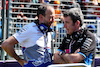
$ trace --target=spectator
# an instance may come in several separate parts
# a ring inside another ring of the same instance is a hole
[[[68,2],[62,1],[62,4],[66,5],[66,6],[62,6],[62,9],[70,9],[71,7],[72,6],[67,6],[68,5],[72,5],[71,2]]]
[[[39,0],[39,3],[44,3],[46,1],[42,0]]]
[[[2,20],[0,23],[0,41],[2,37]]]
[[[77,3],[79,3],[81,7],[81,10],[87,10],[85,6],[88,2],[86,1],[88,0],[81,0]],[[85,11],[82,12],[85,16],[87,12],[83,12]],[[86,19],[86,16],[83,17]]]
[[[31,17],[29,16],[31,15],[27,14],[24,13],[30,11],[22,8],[26,8],[27,7],[28,8],[27,4],[13,4],[13,7],[19,7],[19,10],[18,8],[16,9],[17,8],[12,8],[12,13],[13,11],[12,17],[17,17],[17,19],[13,22],[15,22],[17,23],[13,26],[17,28],[15,31],[18,32],[19,31],[19,27],[20,28],[24,25],[20,23],[25,22],[27,21],[27,17]],[[14,0],[12,1],[15,2],[31,2],[31,0],[16,0],[18,1]],[[20,14],[13,13],[16,12]],[[23,9],[20,9],[21,8]]]
[[[52,0],[45,0],[45,1],[48,5],[51,1]]]
[[[60,5],[60,1],[54,1],[55,7],[54,5],[55,11],[55,15],[56,13],[55,18],[60,18],[60,15],[58,14],[61,14]]]
[[[87,25],[88,30],[93,33],[96,39],[97,47],[96,45],[97,50],[99,50],[99,46],[98,48],[100,42],[100,38],[96,33],[96,27],[93,25]]]
[[[75,2],[75,0],[73,0],[72,5],[73,8],[80,8],[80,7],[79,3]]]
[[[24,21],[27,21],[27,14],[26,15],[22,13],[26,11],[24,9],[16,9],[16,8],[14,8],[12,9],[12,12],[21,12],[18,15],[14,14],[12,15],[12,17],[17,17],[18,19],[17,21],[21,20],[22,17]],[[13,4],[13,6],[16,6],[17,7],[25,8],[26,6],[25,4],[23,5],[23,4],[17,4],[17,5],[16,4]],[[31,0],[20,0],[20,2],[31,2]],[[13,2],[16,2],[15,0],[13,0]],[[18,2],[18,1],[17,1]]]
[[[97,18],[93,15],[95,15],[94,12],[95,9],[92,7],[87,7],[87,8],[86,12],[87,11],[86,15],[86,19],[95,19]],[[93,4],[89,4],[89,6],[93,6]]]
[[[94,67],[94,63],[95,53],[96,43],[94,35],[86,29],[84,28],[82,28],[83,22],[82,24],[83,19],[83,15],[80,9],[78,8],[73,8],[68,11],[64,13],[64,27],[66,28],[67,34],[64,38],[62,42],[62,43],[58,49],[59,50],[55,53],[54,58],[54,63],[64,63],[62,64],[71,63],[85,63],[85,64],[89,66],[87,67]]]
[[[6,17],[8,17],[8,0],[6,0]],[[2,12],[3,10],[3,0],[1,2],[1,15],[4,13]]]
[[[63,6],[62,10],[63,9],[65,9],[76,8],[80,8],[79,2],[78,4],[75,0],[74,0],[70,2],[62,2],[63,4],[68,5],[70,6]]]
[[[94,12],[96,16],[97,24],[97,35],[100,36],[100,21],[97,20],[100,20],[100,7],[96,7],[98,8],[95,8],[95,12]],[[100,6],[99,3],[98,6]]]
[[[55,19],[61,19],[61,14],[60,5],[60,1],[59,0],[55,0],[54,2],[55,6],[54,5],[55,11]],[[53,23],[54,29],[54,37],[53,37],[55,40],[55,37],[59,37],[55,35],[57,34],[58,36],[58,31],[56,29],[57,23],[60,21],[56,21]]]
[[[97,4],[100,3],[100,0],[93,0],[93,4],[95,5],[99,5]]]
[[[89,0],[85,0],[85,2],[86,14],[85,19],[95,19],[97,18],[93,15],[95,15],[94,12],[95,8],[93,7],[89,7],[94,5],[91,0],[91,3]]]
[[[38,3],[38,0],[32,0],[33,3]]]
[[[90,31],[93,33],[96,33],[96,29],[95,25],[87,25],[87,27],[89,30]]]
[[[38,4],[39,3],[44,4],[45,3],[49,4],[49,1],[45,0],[39,0]]]
[[[0,27],[0,41],[2,37],[2,29]]]

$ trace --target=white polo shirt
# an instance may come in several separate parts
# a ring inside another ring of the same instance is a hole
[[[42,33],[34,22],[33,22],[29,24],[24,26],[24,27],[20,29],[18,33],[16,33],[13,35],[16,39],[21,45],[23,48],[22,52],[23,50],[24,59],[28,61],[32,61],[32,62],[34,66],[38,66],[42,64],[47,64],[45,63],[51,62],[51,48],[50,50],[51,46],[51,35],[49,32],[47,37],[44,37],[44,34]],[[47,43],[44,42],[48,41],[47,42]]]

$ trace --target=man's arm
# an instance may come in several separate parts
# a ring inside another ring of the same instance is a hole
[[[12,57],[15,58],[23,67],[24,62],[27,62],[25,61],[19,57],[16,53],[14,49],[14,45],[18,43],[19,42],[15,39],[16,38],[12,36],[10,37],[1,44],[1,46],[7,53],[8,54]]]
[[[80,62],[86,58],[82,55],[78,53],[74,53],[70,54],[66,53],[62,53],[62,55],[59,55],[60,51],[57,51],[54,56],[54,63],[63,63],[61,64],[69,63],[73,63]]]
[[[64,59],[65,62],[70,63],[76,63],[80,62],[86,58],[82,55],[78,53],[73,53],[69,54],[67,53],[63,53],[60,57]]]
[[[66,63],[62,57],[61,58],[59,54],[60,52],[61,51],[57,51],[54,56],[53,62],[57,64],[65,64]]]

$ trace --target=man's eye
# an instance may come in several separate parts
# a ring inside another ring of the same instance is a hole
[[[53,17],[48,17],[51,18]]]

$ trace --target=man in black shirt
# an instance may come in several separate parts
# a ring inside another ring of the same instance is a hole
[[[71,63],[85,63],[85,64],[89,66],[87,67],[94,67],[94,61],[95,53],[96,43],[94,35],[86,29],[84,28],[82,28],[83,22],[82,24],[83,19],[83,15],[80,9],[78,8],[73,8],[69,10],[70,11],[65,12],[63,16],[64,16],[64,26],[67,32],[67,34],[64,38],[62,42],[62,43],[58,49],[59,50],[55,53],[54,58],[54,63],[64,63],[62,64]]]

